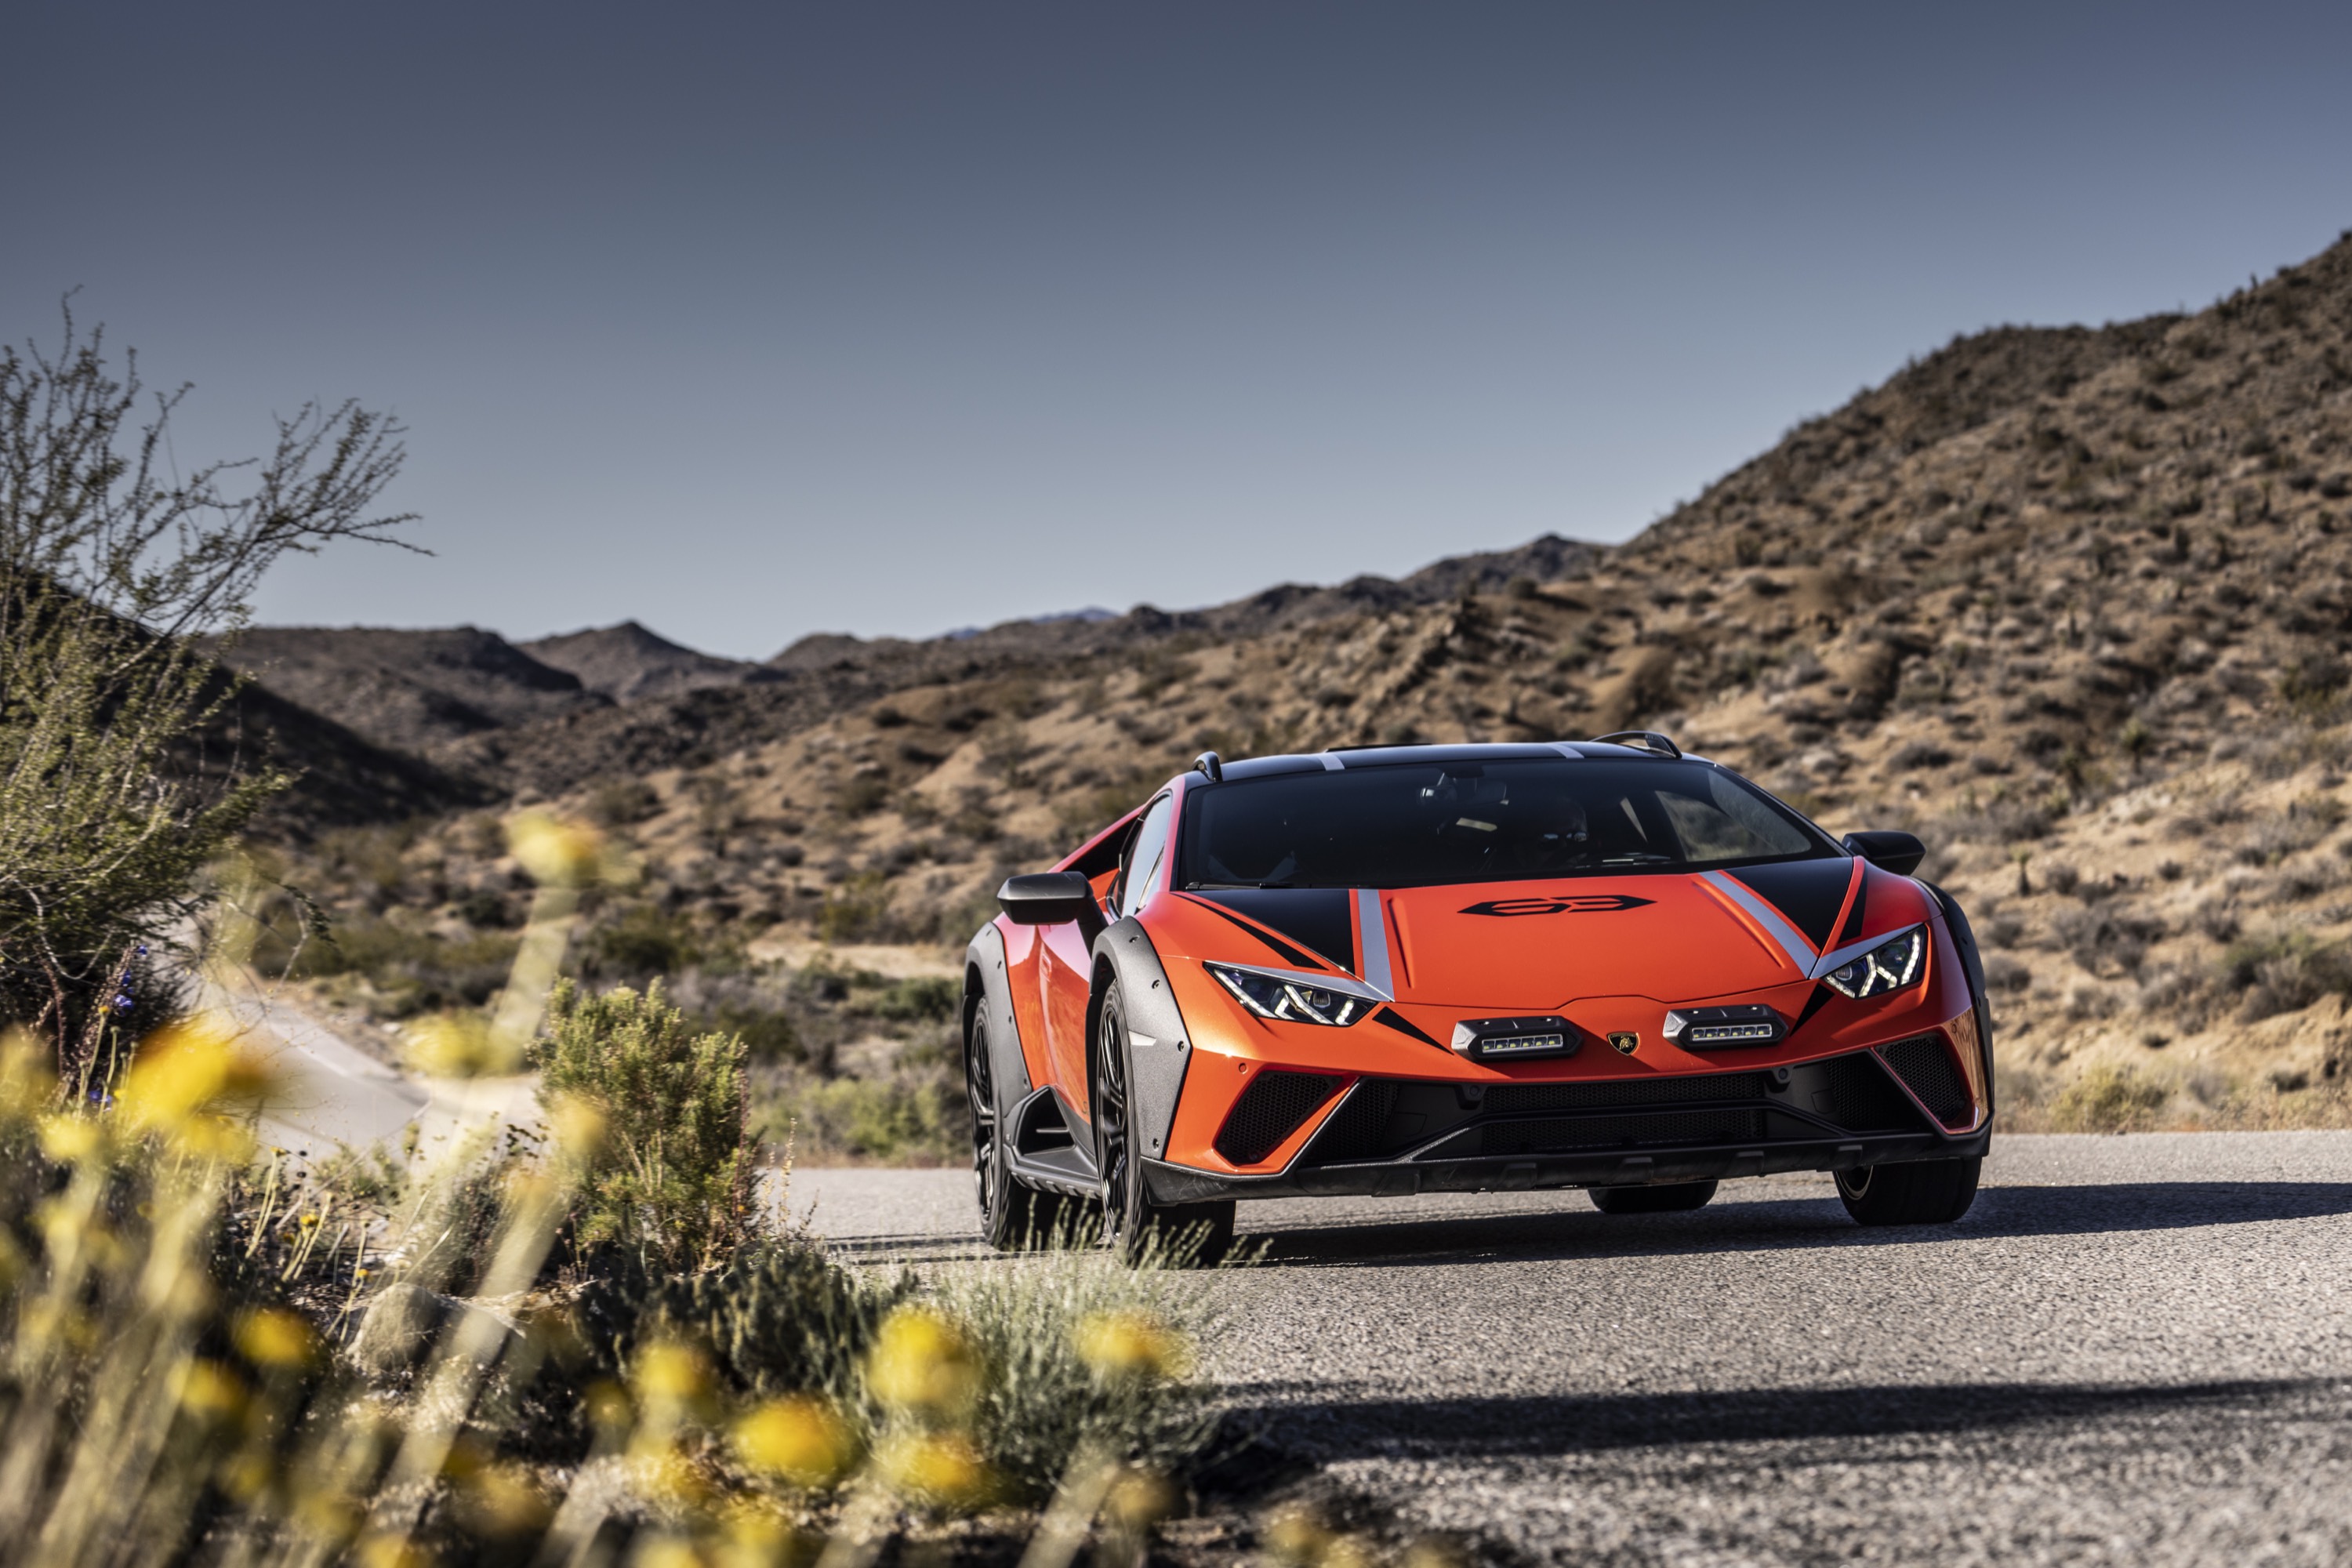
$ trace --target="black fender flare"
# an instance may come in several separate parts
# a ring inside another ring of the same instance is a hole
[[[1988,1126],[1995,1107],[1993,1034],[1993,1021],[1988,1000],[1979,951],[1969,921],[1958,900],[1937,885],[1923,881],[1919,884],[1932,895],[1944,917],[1946,926],[1961,958],[1972,1005],[1976,1012],[1986,1088]]]
[[[982,927],[967,947],[962,1024],[966,1043],[975,1016],[985,1017],[992,1068],[1001,1117],[1032,1091],[1012,997],[1007,959],[1002,931],[992,922]]]
[[[1189,1034],[1157,952],[1144,927],[1132,917],[1122,919],[1099,934],[1093,944],[1094,976],[1088,1010],[1089,1071],[1097,1070],[1093,1058],[1098,1047],[1100,1004],[1108,984],[1115,979],[1120,986],[1130,1038],[1132,1079],[1129,1088],[1136,1119],[1137,1153],[1147,1163],[1165,1160],[1171,1129],[1192,1053]]]

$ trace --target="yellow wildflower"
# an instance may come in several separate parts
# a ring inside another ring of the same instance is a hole
[[[298,1313],[283,1309],[264,1309],[247,1313],[237,1325],[235,1340],[239,1352],[257,1365],[267,1367],[299,1367],[308,1364],[316,1347],[316,1337],[309,1325]]]
[[[855,1442],[845,1424],[826,1402],[802,1396],[771,1401],[753,1409],[738,1423],[733,1433],[734,1449],[746,1467],[780,1477],[796,1486],[817,1489],[830,1485],[845,1473],[854,1458]]]
[[[959,1327],[944,1315],[923,1306],[901,1305],[887,1317],[879,1329],[867,1367],[868,1382],[876,1394],[887,1404],[934,1415],[948,1415],[968,1408],[979,1393],[980,1371],[976,1353]]]
[[[120,1103],[131,1126],[169,1134],[186,1135],[207,1115],[257,1110],[270,1086],[271,1076],[264,1063],[239,1047],[229,1032],[213,1020],[202,1018],[166,1026],[142,1041],[124,1081]]]
[[[995,1492],[995,1479],[971,1440],[960,1434],[902,1435],[887,1445],[877,1457],[881,1472],[896,1490],[915,1503],[934,1508],[970,1510],[983,1507]]]
[[[101,1151],[105,1143],[104,1131],[95,1119],[67,1110],[43,1117],[38,1123],[38,1142],[43,1153],[51,1160],[62,1163],[78,1163]]]
[[[1181,1375],[1191,1364],[1191,1348],[1184,1337],[1151,1313],[1130,1310],[1092,1314],[1081,1321],[1073,1335],[1080,1357],[1097,1375],[1107,1378],[1165,1378]]]
[[[507,1075],[519,1071],[522,1067],[520,1041],[501,1037],[481,1013],[458,1009],[417,1021],[402,1033],[402,1050],[404,1060],[414,1070],[425,1076],[457,1079]]]
[[[508,826],[508,845],[516,860],[534,880],[543,885],[574,888],[600,879],[608,869],[604,838],[592,826],[540,812],[525,812],[513,818]]]

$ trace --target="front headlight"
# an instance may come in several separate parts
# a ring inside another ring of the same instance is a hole
[[[1371,1009],[1368,1002],[1349,993],[1317,988],[1307,984],[1253,971],[1207,963],[1207,971],[1250,1012],[1264,1018],[1339,1026],[1353,1024]]]
[[[1915,927],[1822,976],[1828,984],[1847,997],[1858,999],[1886,994],[1911,984],[1923,975],[1926,952],[1926,927]]]

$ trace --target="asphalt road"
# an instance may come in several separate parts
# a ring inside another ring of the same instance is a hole
[[[1984,1192],[1957,1227],[1867,1232],[1850,1225],[1825,1177],[1732,1183],[1709,1208],[1685,1215],[1604,1217],[1578,1193],[1245,1204],[1242,1229],[1271,1237],[1265,1260],[1215,1279],[1234,1326],[1211,1355],[1236,1405],[1262,1423],[1268,1441],[1419,1526],[1461,1532],[1504,1555],[1547,1563],[1699,1564],[1944,1563],[2321,1564],[2352,1560],[2352,1132],[1997,1138]],[[798,1172],[792,1204],[850,1252],[912,1258],[971,1255],[968,1176],[960,1172]]]

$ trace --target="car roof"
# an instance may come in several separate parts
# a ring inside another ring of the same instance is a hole
[[[1399,764],[1595,758],[1665,762],[1674,760],[1641,748],[1591,742],[1558,742],[1402,745],[1335,748],[1319,752],[1276,755],[1223,762],[1222,777],[1228,782],[1278,774]],[[1689,761],[1706,763],[1706,758],[1685,757]]]

